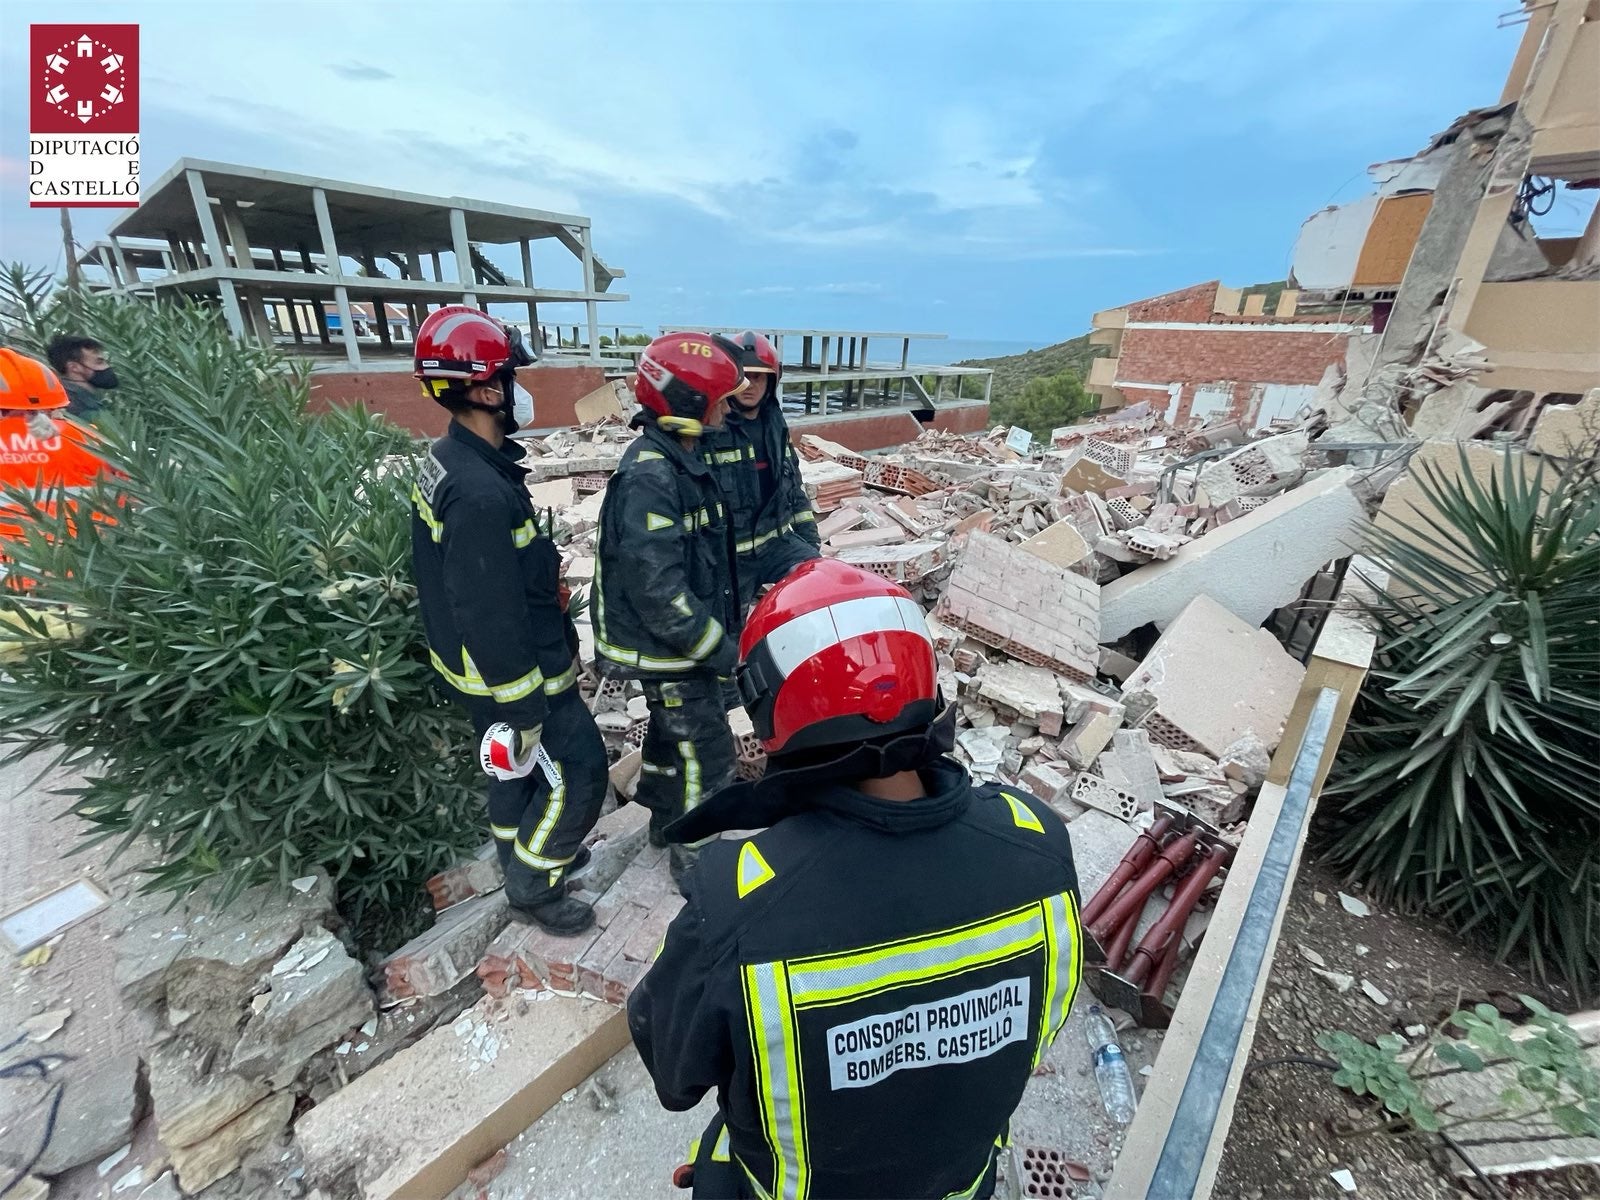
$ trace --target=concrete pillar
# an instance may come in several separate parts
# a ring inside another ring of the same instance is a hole
[[[187,170],[186,175],[192,199],[196,208],[197,219],[205,244],[205,250],[210,266],[226,271],[226,261],[214,216],[211,211],[201,174],[195,170]],[[223,278],[218,281],[224,315],[230,330],[236,336],[243,336],[246,328],[233,282],[229,279]]]
[[[122,286],[130,288],[136,286],[140,281],[137,271],[130,268],[119,238],[113,235],[109,238],[114,261],[123,282]]]
[[[330,346],[330,336],[324,304],[320,297],[314,296],[311,300],[312,308],[321,342],[323,346]]]
[[[235,265],[240,270],[254,270],[254,263],[248,237],[237,202],[231,199],[222,201],[221,206]]]
[[[286,297],[287,314],[292,334],[296,345],[303,345],[303,337],[299,302],[292,294]]]
[[[345,277],[333,229],[325,189],[313,188],[312,197],[324,253],[332,279],[339,281],[334,288],[334,295],[340,318],[347,358],[351,365],[359,367],[361,363],[359,345],[356,339],[347,286],[342,282]]]
[[[316,274],[316,269],[311,258],[310,249],[303,243],[298,246],[301,257],[304,271],[308,274]]]
[[[435,251],[431,253],[431,259],[433,271],[433,278],[435,282],[443,282],[442,268],[442,264],[439,252]]]
[[[457,280],[463,287],[462,303],[471,307],[478,307],[478,300],[474,289],[475,275],[472,265],[464,211],[458,208],[451,208],[449,217],[456,267]]]
[[[904,338],[902,341],[902,348],[901,371],[907,370],[909,361],[909,350],[910,338]]]
[[[583,279],[584,291],[592,297],[596,290],[592,242],[592,226],[584,225],[581,236]],[[589,358],[592,362],[599,359],[597,311],[597,302],[592,298],[586,301],[586,317],[588,329]]]
[[[520,239],[520,249],[524,286],[531,290],[534,286],[534,277],[531,250],[531,239]],[[527,308],[530,340],[536,340],[538,327],[537,308],[536,302],[530,298],[527,302]]]
[[[375,296],[372,301],[374,313],[374,318],[377,323],[380,342],[385,350],[392,349],[387,303],[383,297]]]

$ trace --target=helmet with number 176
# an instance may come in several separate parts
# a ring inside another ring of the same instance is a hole
[[[739,348],[723,336],[697,333],[672,333],[655,339],[641,354],[635,381],[635,395],[642,407],[657,415],[661,424],[691,436],[697,435],[721,401],[746,386]]]
[[[758,738],[769,755],[851,746],[929,727],[940,714],[936,656],[922,609],[903,588],[886,578],[833,559],[814,559],[801,564],[768,592],[753,608],[741,634],[741,663],[735,677]]]

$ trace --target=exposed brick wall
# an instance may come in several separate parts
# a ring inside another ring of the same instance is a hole
[[[1171,321],[1204,322],[1212,317],[1220,281],[1214,280],[1179,290],[1127,305],[1128,321]]]
[[[1220,324],[1205,330],[1128,329],[1124,332],[1117,374],[1119,379],[1147,383],[1184,383],[1175,421],[1187,421],[1197,387],[1228,382],[1234,384],[1230,416],[1237,420],[1246,417],[1253,385],[1265,383],[1317,384],[1328,365],[1344,359],[1349,335],[1323,332],[1258,332],[1236,324]],[[1124,388],[1129,404],[1144,398],[1164,407],[1167,401],[1164,393]]]
[[[888,411],[842,415],[837,417],[789,418],[794,438],[804,434],[813,434],[860,452],[897,446],[916,439],[924,428],[911,416],[909,409],[893,409]],[[949,432],[974,433],[986,429],[989,417],[989,404],[979,401],[939,407],[929,427]]]
[[[333,404],[360,404],[423,437],[438,437],[448,420],[446,412],[422,393],[419,384],[408,371],[320,372],[312,376],[312,410],[323,410]],[[537,429],[567,427],[575,422],[574,403],[604,383],[604,373],[596,367],[535,367],[520,369],[517,380],[534,398]]]

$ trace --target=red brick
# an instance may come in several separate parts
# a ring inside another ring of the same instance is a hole
[[[494,891],[503,885],[503,876],[491,844],[472,859],[448,868],[429,879],[426,884],[436,911],[441,911],[467,899]]]
[[[391,997],[400,998],[417,995],[438,995],[448,990],[475,970],[488,948],[509,921],[505,898],[497,893],[466,901],[441,914],[432,927],[388,956],[382,963],[386,990]]]

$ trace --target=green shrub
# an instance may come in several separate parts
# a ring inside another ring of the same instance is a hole
[[[107,342],[124,383],[101,426],[106,456],[125,476],[76,497],[79,508],[111,519],[100,522],[47,517],[34,496],[26,543],[11,550],[21,569],[43,581],[36,591],[0,597],[0,616],[13,626],[0,693],[0,733],[11,761],[41,750],[88,772],[74,805],[94,842],[117,838],[118,851],[142,835],[156,848],[147,887],[183,892],[216,877],[226,898],[252,883],[291,880],[321,866],[336,877],[347,912],[370,927],[384,924],[383,910],[411,910],[425,878],[484,837],[466,719],[432,690],[409,564],[410,439],[405,432],[357,409],[308,414],[309,379],[269,348],[237,344],[210,312],[193,306],[155,306],[99,297],[72,297],[22,318],[10,337],[31,350],[56,327],[80,328]],[[29,282],[14,270],[10,288]]]
[[[993,423],[1029,429],[1036,438],[1048,442],[1053,429],[1072,423],[1094,409],[1097,400],[1085,391],[1082,380],[1075,372],[1069,370],[1028,380],[1014,398],[992,403],[990,416]]]
[[[1334,825],[1330,854],[1335,865],[1392,900],[1492,934],[1502,955],[1525,954],[1540,978],[1559,975],[1583,994],[1600,982],[1600,727],[1600,495],[1593,442],[1564,462],[1538,463],[1517,451],[1503,455],[1486,486],[1474,480],[1464,458],[1458,478],[1425,465],[1416,475],[1421,494],[1438,512],[1403,535],[1379,527],[1371,551],[1392,573],[1392,582],[1370,609],[1380,637],[1372,673],[1356,709],[1327,795]]]

